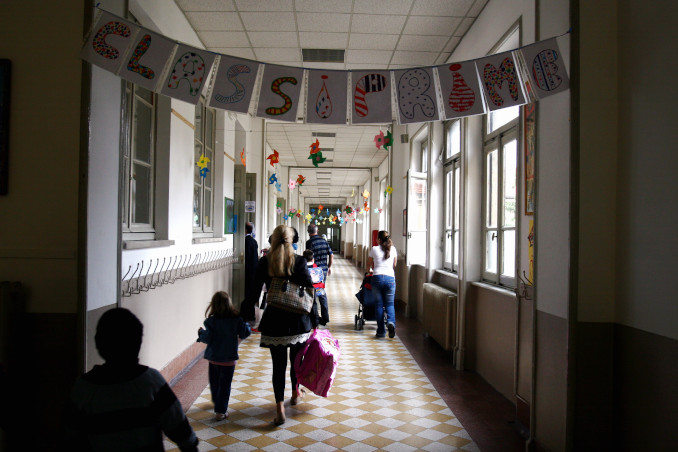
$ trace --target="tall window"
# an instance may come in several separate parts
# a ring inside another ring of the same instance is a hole
[[[156,95],[152,92],[128,82],[124,82],[123,111],[123,136],[121,141],[123,158],[123,212],[122,219],[125,238],[148,239],[154,238],[154,198],[155,154],[156,108]]]
[[[195,106],[195,135],[194,158],[194,179],[193,202],[193,232],[212,232],[213,222],[213,198],[214,178],[213,172],[215,155],[214,151],[215,143],[215,111],[205,107],[203,99]]]
[[[461,154],[461,120],[455,120],[446,124],[445,129],[445,158],[444,163],[445,179],[444,222],[445,220],[444,267],[458,273],[459,265],[460,223]]]
[[[516,255],[516,228],[518,207],[517,188],[518,160],[518,135],[517,131],[518,109],[516,108],[514,117],[497,128],[492,128],[493,114],[488,114],[484,144],[484,191],[483,226],[484,259],[483,276],[485,280],[509,287],[515,287]]]

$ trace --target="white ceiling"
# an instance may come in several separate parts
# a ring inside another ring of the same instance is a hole
[[[392,69],[443,64],[480,13],[488,0],[176,0],[207,49],[217,53],[241,57],[258,61],[299,67],[346,70],[361,69]],[[373,139],[385,126],[316,126],[294,123],[268,122],[266,142],[279,152],[281,164],[306,168],[302,171],[293,168],[291,175],[303,174],[307,179],[300,191],[306,196],[327,203],[330,198],[342,199],[350,195],[352,186],[363,185],[370,177],[369,171],[355,171],[379,166],[387,156],[387,151],[376,149]],[[302,48],[321,49],[345,49],[345,63],[302,62]],[[322,154],[329,159],[316,170],[308,158],[310,145],[315,142],[312,132],[336,132],[335,138],[318,138],[321,149],[335,149]],[[321,177],[319,183],[314,173],[331,170],[331,183]]]

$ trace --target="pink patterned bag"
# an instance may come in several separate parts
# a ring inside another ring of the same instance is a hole
[[[294,365],[298,383],[306,387],[318,396],[327,397],[335,377],[340,355],[340,348],[338,340],[335,339],[328,330],[320,330],[316,329],[308,340],[305,347],[296,357]]]

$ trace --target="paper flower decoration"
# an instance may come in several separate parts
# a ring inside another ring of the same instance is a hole
[[[339,209],[337,209],[336,214],[336,216],[340,216],[341,214],[341,210]]]
[[[274,166],[274,164],[279,163],[279,155],[278,151],[274,149],[273,152],[273,154],[271,154],[265,159],[269,159],[270,161],[271,166]]]
[[[281,189],[281,184],[279,182],[275,182],[275,186],[278,192],[279,192],[283,191]]]
[[[376,213],[380,213],[380,209],[374,208],[373,211],[373,213],[378,214]]]
[[[305,218],[310,221],[312,219],[312,215],[309,213],[310,214],[306,214]]]
[[[380,131],[374,138],[375,146],[376,144],[377,149],[381,149],[382,146],[384,146],[384,142],[385,138],[383,131]]]
[[[286,222],[289,218],[289,217],[287,214],[283,216],[283,218]]]
[[[393,187],[391,186],[387,186],[386,191],[385,189],[385,193],[390,194],[388,195],[392,194],[393,190]]]
[[[320,151],[320,147],[318,139],[317,138],[314,144],[313,142],[310,146],[310,154],[315,154],[319,152]]]
[[[296,182],[292,179],[289,179],[288,186],[288,187],[290,190],[294,190],[296,186]]]
[[[210,171],[207,167],[200,169],[200,174],[203,179],[208,175],[206,174]]]
[[[308,158],[312,160],[312,162],[316,168],[317,168],[319,164],[325,162],[326,158],[322,157],[322,152],[319,151],[319,152],[311,154]]]
[[[324,207],[323,205],[319,205],[318,208],[318,210],[321,212],[322,211]]]
[[[277,201],[276,206],[277,207],[282,207],[282,203],[281,201]]]
[[[273,173],[269,178],[269,184],[275,184],[273,183],[277,182],[277,177],[275,173]]]
[[[294,214],[296,211],[296,209],[292,208],[290,208],[289,211],[290,214]]]
[[[282,209],[279,207],[277,207],[276,211],[278,214],[282,213]]]
[[[245,149],[244,147],[240,154],[241,161],[244,167],[246,164]]]
[[[390,131],[387,131],[387,133],[384,139],[384,143],[383,145],[384,149],[387,149],[392,148],[393,141],[393,137]]]
[[[302,186],[305,181],[305,177],[302,175],[298,175],[296,182],[298,186]]]
[[[296,215],[296,217],[301,217],[301,213],[299,212],[297,212]]]
[[[210,161],[211,160],[203,155],[202,155],[196,164],[196,165],[202,169],[207,167],[207,165]]]
[[[370,192],[366,190],[364,190],[362,194],[363,198],[367,199],[368,197],[369,199],[370,193]]]

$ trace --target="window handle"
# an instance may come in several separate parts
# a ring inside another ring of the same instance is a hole
[[[493,240],[495,240],[498,236],[496,232],[493,232],[491,238]]]

